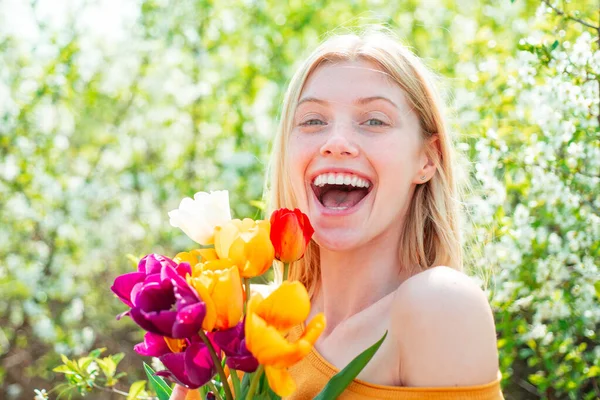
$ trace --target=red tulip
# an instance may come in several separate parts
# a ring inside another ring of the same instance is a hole
[[[270,221],[271,227],[270,234],[270,238],[275,250],[275,258],[285,263],[290,263],[298,260],[302,258],[314,231],[307,216],[298,209],[290,210],[285,208],[281,208],[273,212]]]

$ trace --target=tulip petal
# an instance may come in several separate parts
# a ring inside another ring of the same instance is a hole
[[[171,351],[167,344],[162,336],[149,332],[147,332],[144,337],[144,342],[134,345],[134,351],[143,356],[158,357],[171,352]]]
[[[213,337],[214,340],[218,345],[225,353],[228,357],[237,355],[241,342],[244,337],[244,325],[242,321],[235,326],[229,329],[214,332]]]
[[[302,335],[299,339],[308,342],[312,346],[314,345],[325,328],[326,326],[326,322],[325,317],[323,313],[319,313],[309,322],[304,331]]]
[[[258,367],[258,362],[255,357],[251,355],[245,356],[239,356],[227,357],[226,362],[227,366],[232,369],[249,373],[255,372]]]
[[[241,221],[237,220],[233,220],[221,226],[215,227],[215,233],[214,240],[215,250],[219,258],[229,258],[229,254],[230,248],[233,242],[238,236],[240,232],[239,225],[241,225]]]
[[[119,314],[116,316],[116,320],[120,320],[121,318],[125,316],[129,316],[131,311],[132,310],[128,310],[124,312]]]
[[[267,377],[269,385],[274,392],[278,395],[282,397],[290,396],[296,389],[296,385],[288,371],[285,369],[276,368],[269,366],[265,366],[265,373]]]
[[[200,214],[202,211],[193,205],[193,200],[189,198],[182,199],[179,210],[174,210],[168,213],[171,225],[179,228],[191,239],[197,243],[203,245],[213,244],[213,229],[206,222],[204,217]]]
[[[146,312],[138,308],[132,308],[130,315],[133,320],[141,327],[147,331],[150,332],[165,336],[172,336],[172,327],[175,322],[176,316],[176,312],[167,310],[155,312]]]
[[[224,190],[219,191],[211,191],[208,195],[204,192],[199,192],[194,195],[194,200],[199,200],[201,196],[204,200],[205,207],[210,207],[211,212],[204,213],[207,222],[212,228],[231,220],[231,213],[230,209],[228,191]]]
[[[208,382],[216,373],[216,367],[212,361],[208,347],[202,343],[193,343],[185,350],[185,366],[189,379],[195,385],[202,386]]]
[[[139,283],[144,281],[146,274],[142,272],[131,272],[118,276],[111,287],[111,290],[118,296],[120,300],[128,306],[133,307],[132,300],[132,291],[135,285]]]
[[[210,333],[214,329],[217,319],[217,313],[216,306],[214,302],[211,297],[210,293],[206,287],[200,282],[196,283],[195,280],[199,278],[193,278],[189,277],[188,280],[191,286],[193,286],[202,301],[205,303],[206,309],[205,315],[203,319],[202,328]]]
[[[148,254],[141,259],[138,264],[138,271],[143,272],[147,275],[159,273],[163,266],[167,266],[176,267],[175,262],[167,257],[159,254]]]
[[[181,252],[177,254],[176,255],[173,259],[176,263],[180,264],[184,262],[188,263],[191,267],[195,266],[199,262],[198,258],[194,253],[195,250],[188,252]]]
[[[249,233],[241,235],[232,247],[239,245],[239,241],[243,241],[243,251],[236,250],[241,254],[237,257],[243,257],[246,263],[238,263],[242,277],[248,278],[262,275],[271,267],[274,259],[274,248],[270,238],[270,223],[267,221],[256,221],[256,226]]]
[[[298,260],[303,254],[305,247],[304,236],[301,237],[302,232],[299,224],[297,220],[294,216],[294,214],[289,214],[283,222],[283,228],[280,234],[281,248],[281,252],[278,259],[284,262],[292,262]]]
[[[313,228],[307,215],[301,212],[297,209],[294,211],[298,211],[301,215],[302,216],[301,223],[301,227],[304,234],[304,238],[307,245],[309,241],[310,241],[314,233],[314,228]]]
[[[139,291],[134,301],[135,306],[147,312],[165,310],[170,309],[175,303],[175,298],[172,287],[166,287],[166,289],[162,283],[153,283],[149,284],[145,284]]]
[[[240,322],[235,327],[221,331],[217,331],[212,334],[213,340],[227,356],[226,363],[230,368],[247,372],[254,372],[258,366],[258,362],[254,356],[249,352],[245,345],[244,322]]]
[[[185,278],[186,275],[191,274],[192,270],[191,268],[191,264],[187,262],[180,262],[175,269],[178,275],[184,278]]]
[[[256,358],[260,364],[274,366],[280,368],[292,366],[306,356],[312,350],[312,344],[305,340],[300,340],[294,343],[288,342],[284,336],[275,328],[266,324],[267,323],[255,314],[249,314],[246,318],[246,340],[248,349]]]
[[[300,282],[296,282],[284,281],[281,286],[273,291],[265,300],[260,303],[255,312],[263,319],[267,321],[281,332],[286,332],[293,327],[305,321],[310,312],[310,298],[306,289]]]
[[[197,302],[197,303],[189,305],[180,309],[177,314],[172,330],[172,338],[186,338],[197,334],[200,329],[201,329],[204,317],[206,313],[206,305],[202,302]]]
[[[156,375],[171,379],[173,381],[178,384],[194,389],[200,387],[201,385],[197,386],[191,381],[186,369],[185,358],[185,352],[180,353],[169,353],[159,357],[159,359],[167,369],[156,372]]]
[[[199,249],[194,251],[197,251],[198,255],[202,257],[203,261],[210,261],[218,259],[217,251],[213,248],[207,248],[205,249]]]

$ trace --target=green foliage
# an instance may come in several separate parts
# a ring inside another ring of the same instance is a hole
[[[100,355],[106,350],[105,348],[92,350],[87,356],[72,360],[61,354],[62,364],[54,368],[53,371],[65,375],[68,384],[59,386],[55,389],[67,391],[75,390],[84,395],[96,388],[112,388],[118,383],[120,378],[124,377],[127,373],[121,372],[117,373],[117,368],[119,363],[123,358],[124,354],[120,353],[101,358]],[[136,390],[138,394],[142,392],[143,386],[140,388],[138,383]]]
[[[143,366],[146,374],[151,387],[156,393],[159,399],[160,400],[168,400],[172,392],[170,385],[166,383],[162,377],[155,375],[155,371],[147,364],[144,361]]]
[[[145,392],[146,381],[137,381],[132,384],[128,393],[127,396],[126,400],[134,400],[146,395]]]
[[[372,358],[387,336],[387,330],[382,338],[357,356],[343,369],[334,376],[314,399],[319,400],[334,399],[341,395],[342,393]]]

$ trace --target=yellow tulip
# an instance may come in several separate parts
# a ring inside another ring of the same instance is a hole
[[[223,330],[235,326],[241,319],[243,311],[243,292],[241,280],[238,268],[228,259],[218,259],[195,265],[192,270],[192,275],[187,277],[187,281],[198,293],[206,305],[206,314],[204,319],[202,328],[207,331],[211,331],[215,329]]]
[[[257,221],[247,218],[243,220],[232,220],[222,225],[215,228],[215,250],[219,258],[224,259],[229,258],[239,267],[241,276],[247,278],[258,276],[266,272],[272,265],[274,258],[274,248],[270,239],[270,225],[269,221]]]
[[[255,294],[249,301],[245,325],[245,336],[247,348],[265,368],[265,372],[270,386],[274,392],[283,397],[291,395],[295,389],[295,384],[287,369],[305,357],[311,350],[314,344],[325,328],[325,318],[323,313],[316,315],[307,325],[302,336],[295,342],[289,342],[286,338],[288,332],[291,328],[304,322],[310,313],[310,299],[305,287],[300,283],[286,281],[265,299],[259,294]]]
[[[197,264],[202,262],[207,261],[213,260],[218,258],[214,249],[210,248],[205,249],[195,249],[188,252],[181,252],[176,255],[173,259],[177,264],[184,262],[188,262],[192,268]]]

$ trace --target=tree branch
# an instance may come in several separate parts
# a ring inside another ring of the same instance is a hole
[[[560,10],[554,6],[547,0],[542,0],[542,2],[552,9],[559,15],[577,22],[587,27],[594,29],[599,32],[600,32],[600,26],[596,26],[583,20],[574,17]]]

